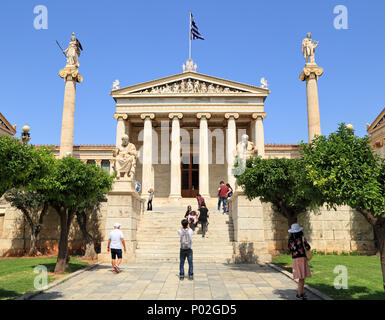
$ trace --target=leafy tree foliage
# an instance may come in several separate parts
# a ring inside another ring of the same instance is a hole
[[[283,158],[275,159],[262,159],[258,156],[247,160],[245,171],[236,177],[238,185],[242,186],[246,195],[250,200],[259,197],[262,202],[269,202],[273,204],[274,209],[287,218],[289,227],[297,221],[297,216],[309,209],[314,209],[322,204],[322,200],[319,193],[308,178],[301,159],[287,159]]]
[[[376,236],[381,259],[381,263],[385,289],[385,161],[377,156],[371,146],[368,137],[361,138],[354,135],[354,131],[347,128],[342,122],[336,132],[332,133],[327,137],[319,136],[312,140],[311,144],[301,144],[301,151],[308,175],[322,195],[329,207],[335,208],[340,205],[347,205],[361,213],[372,226]]]
[[[107,193],[111,188],[114,178],[97,166],[89,165],[85,164],[71,156],[57,160],[53,169],[50,174],[43,179],[39,192],[46,196],[50,204],[55,210],[60,218],[60,234],[58,258],[55,268],[55,273],[61,273],[65,272],[69,262],[68,247],[68,237],[71,224],[76,213],[83,208],[88,206]]]
[[[0,197],[8,190],[12,188],[16,188],[32,186],[47,174],[49,173],[51,166],[55,160],[53,155],[49,148],[42,147],[38,149],[33,146],[29,145],[9,136],[0,136]]]
[[[14,207],[21,211],[30,228],[31,237],[30,242],[30,247],[28,255],[35,256],[38,252],[36,246],[37,239],[41,229],[43,223],[43,219],[46,214],[48,210],[48,202],[44,195],[40,194],[36,192],[22,189],[9,189],[5,194],[5,199]]]

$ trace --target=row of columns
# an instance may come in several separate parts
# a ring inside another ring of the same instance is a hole
[[[181,198],[181,160],[180,121],[183,117],[183,113],[170,113],[169,117],[172,126],[171,135],[170,193],[169,197],[177,199]],[[211,117],[211,113],[197,113],[197,117],[200,121],[199,128],[199,193],[204,197],[209,197],[209,142],[208,121]],[[139,115],[144,122],[143,142],[142,185],[142,193],[146,194],[149,189],[154,187],[154,173],[152,163],[152,120],[156,117],[152,112]],[[235,158],[236,148],[236,137],[237,133],[236,126],[236,121],[239,117],[239,113],[224,113],[227,120],[227,135],[226,139],[227,161],[227,173],[228,181],[233,187],[235,184],[235,178],[232,173]],[[264,157],[264,134],[263,123],[264,113],[255,113],[251,115],[254,122],[253,142],[257,148],[259,156]],[[122,136],[128,132],[125,123],[127,119],[127,114],[115,114],[114,116],[117,120],[117,126],[116,145],[120,145]]]

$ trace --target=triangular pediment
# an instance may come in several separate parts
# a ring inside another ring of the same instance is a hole
[[[202,74],[195,72],[185,72],[182,73],[126,87],[111,91],[111,95],[115,98],[130,95],[128,96],[153,95],[177,95],[183,94],[192,95],[196,94],[211,95],[218,95],[249,94],[261,96],[267,96],[270,92],[267,88],[263,88],[215,77]]]
[[[11,135],[12,135],[16,134],[16,130],[15,127],[12,126],[4,116],[0,113],[0,128],[4,131]]]
[[[367,131],[370,135],[371,134],[375,131],[381,128],[384,128],[385,126],[385,107],[382,111],[368,128]]]

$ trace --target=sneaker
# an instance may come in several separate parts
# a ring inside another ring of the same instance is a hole
[[[297,293],[296,296],[297,300],[307,300],[307,297],[304,295],[299,296]]]
[[[184,276],[180,276],[179,278],[182,282],[184,280]]]
[[[115,267],[118,272],[121,272],[120,268],[117,266]]]
[[[118,273],[120,272],[117,266],[114,266],[114,270],[117,274]]]
[[[190,277],[189,275],[189,280],[193,280],[194,279],[192,274]]]

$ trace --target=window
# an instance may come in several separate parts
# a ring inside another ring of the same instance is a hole
[[[110,173],[110,161],[108,160],[102,160],[101,163],[101,167],[105,172]]]
[[[87,164],[89,164],[96,165],[96,161],[94,160],[87,160]]]

